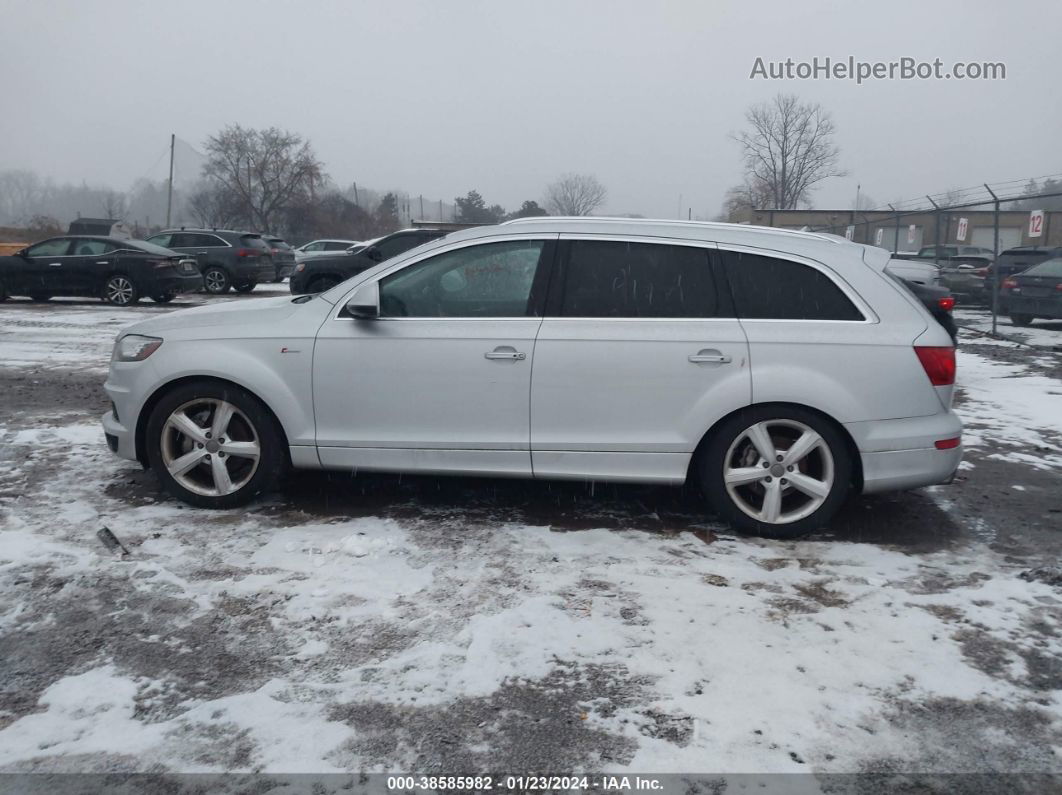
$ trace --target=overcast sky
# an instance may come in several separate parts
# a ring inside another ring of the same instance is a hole
[[[228,123],[288,128],[309,138],[335,181],[447,199],[474,189],[508,209],[543,196],[545,185],[563,171],[594,173],[610,190],[605,211],[673,217],[691,207],[696,217],[717,214],[725,189],[741,179],[739,149],[728,135],[742,127],[745,107],[783,90],[824,104],[834,116],[847,177],[828,180],[813,196],[817,207],[848,207],[857,186],[880,202],[988,182],[1060,172],[1062,3],[1057,0],[1030,2],[678,2],[528,2],[304,0],[126,1],[0,0],[4,31],[0,45],[0,168],[28,168],[55,179],[127,188],[139,177],[165,178],[169,133],[196,145]],[[768,81],[748,79],[756,57],[774,60],[851,56],[864,60],[1004,61],[1005,81]]]

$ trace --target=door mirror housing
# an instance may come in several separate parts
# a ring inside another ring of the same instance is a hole
[[[358,286],[345,305],[346,310],[352,317],[360,319],[377,319],[380,314],[380,295],[378,282],[375,281]]]

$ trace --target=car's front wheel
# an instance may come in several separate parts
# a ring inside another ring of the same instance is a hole
[[[127,306],[137,303],[139,299],[139,291],[131,278],[124,274],[112,274],[104,283],[102,291],[102,297],[104,301],[116,306]]]
[[[1025,327],[1030,326],[1035,318],[1031,315],[1018,313],[1016,314],[1011,314],[1010,317],[1012,324],[1016,326]]]
[[[768,537],[789,538],[803,535],[828,523],[846,499],[850,486],[852,463],[848,448],[840,431],[830,422],[814,412],[791,406],[764,406],[743,410],[724,422],[711,439],[701,459],[700,480],[707,497],[721,517],[737,528]]]
[[[231,283],[228,274],[224,269],[217,267],[209,267],[203,274],[203,280],[206,291],[211,294],[220,295],[225,293],[229,290]]]
[[[152,300],[156,303],[168,303],[172,301],[175,297],[177,293],[171,292],[165,292],[152,296]]]
[[[283,435],[270,411],[251,394],[235,385],[204,381],[182,385],[167,393],[155,406],[148,420],[146,439],[148,460],[166,490],[183,501],[199,507],[223,509],[243,505],[273,486],[288,464]]]

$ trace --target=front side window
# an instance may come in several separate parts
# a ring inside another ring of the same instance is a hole
[[[819,270],[797,262],[772,257],[728,251],[725,256],[727,274],[734,297],[738,317],[748,319],[825,320],[841,320],[860,321],[865,319],[862,314],[836,283]]]
[[[375,250],[380,254],[378,261],[383,262],[407,251],[421,244],[425,239],[417,235],[410,234],[408,235],[401,235],[381,242],[375,246]]]
[[[689,246],[634,242],[573,240],[569,245],[560,315],[570,317],[640,318],[703,318],[720,316],[719,295],[710,264],[708,249]]]
[[[326,244],[322,244],[323,249],[327,251],[335,251],[346,250],[352,246],[352,244],[341,242],[330,242]],[[318,250],[317,248],[312,250]]]
[[[419,262],[380,280],[381,315],[385,317],[526,317],[534,314],[531,304],[532,287],[545,241],[507,241],[468,247],[444,253]]]
[[[28,256],[35,257],[47,257],[62,256],[67,254],[70,244],[70,240],[65,238],[60,238],[42,242],[29,248],[27,252]]]

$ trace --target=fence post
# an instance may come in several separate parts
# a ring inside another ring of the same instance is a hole
[[[998,196],[985,184],[986,189],[994,200],[994,257],[992,270],[993,274],[992,317],[992,335],[997,336],[997,324],[999,304],[999,296],[1001,281],[998,261],[999,255],[999,237],[1000,203]]]

